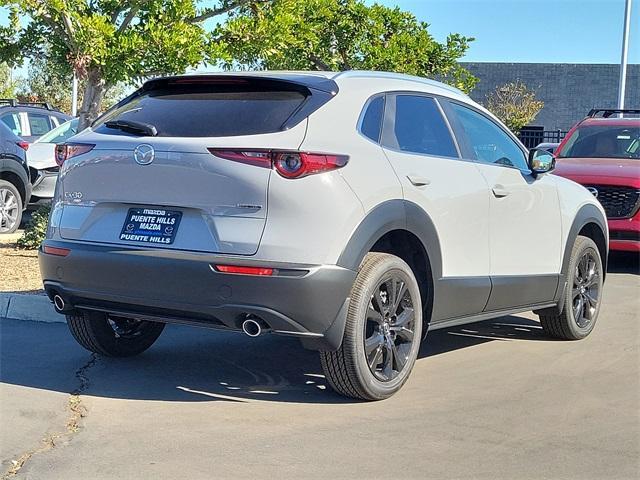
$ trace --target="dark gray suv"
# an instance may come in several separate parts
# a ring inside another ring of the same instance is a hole
[[[26,153],[29,143],[16,135],[4,124],[0,121],[0,233],[11,233],[18,229],[21,222],[23,211],[31,194],[31,185],[29,179]]]

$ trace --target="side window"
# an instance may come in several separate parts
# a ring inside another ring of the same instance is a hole
[[[377,97],[368,104],[367,109],[362,119],[360,130],[362,134],[377,143],[380,141],[381,130],[384,107],[384,96]]]
[[[483,163],[503,165],[511,167],[516,167],[522,170],[528,170],[525,154],[513,140],[495,123],[483,115],[471,109],[452,102],[452,108],[456,113],[464,131],[475,154],[475,159]]]
[[[395,97],[395,119],[393,133],[387,140],[388,146],[403,151],[414,153],[458,158],[458,154],[452,137],[435,99],[426,96],[400,94]]]
[[[51,127],[48,115],[44,115],[31,113],[28,113],[28,119],[32,136],[39,136],[44,134],[51,130]]]
[[[9,113],[2,116],[0,120],[8,126],[11,131],[17,135],[22,136],[22,130],[18,114],[13,113]]]

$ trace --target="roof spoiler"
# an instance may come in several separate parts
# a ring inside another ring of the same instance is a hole
[[[602,113],[602,118],[608,118],[614,114],[640,114],[640,109],[591,109],[586,117],[592,118],[598,116],[599,113]]]

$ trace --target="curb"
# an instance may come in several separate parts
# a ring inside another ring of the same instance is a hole
[[[48,297],[44,295],[39,295],[12,293],[0,293],[0,318],[7,319],[31,321],[50,323],[66,323],[64,315],[56,313],[52,304]]]

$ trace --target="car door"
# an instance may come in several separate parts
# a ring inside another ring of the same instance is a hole
[[[442,257],[442,278],[436,279],[432,322],[479,313],[484,309],[490,292],[488,227],[489,195],[486,184],[474,162],[463,161],[448,123],[436,98],[425,94],[410,92],[388,93],[385,109],[382,142],[383,149],[402,185],[404,200],[418,206],[430,217],[437,231]]]
[[[450,102],[450,110],[456,118],[451,121],[461,133],[459,137],[464,157],[475,161],[490,189],[489,232],[490,269],[492,290],[486,310],[491,311],[547,303],[554,299],[558,283],[562,256],[560,207],[556,184],[547,174],[536,177],[528,169],[525,149],[500,125],[482,111],[456,102]]]

